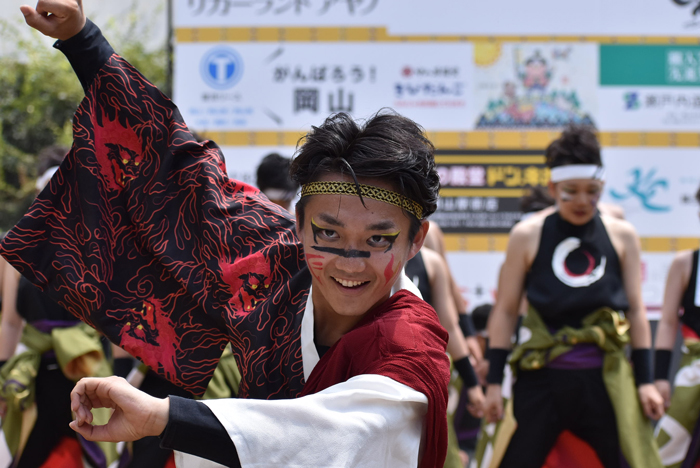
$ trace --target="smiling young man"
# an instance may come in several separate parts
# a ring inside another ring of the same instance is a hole
[[[132,440],[149,435],[162,435],[163,445],[231,466],[343,466],[442,467],[447,443],[446,406],[449,365],[445,352],[447,337],[433,309],[407,289],[412,285],[402,273],[403,265],[421,248],[428,226],[425,218],[435,210],[439,185],[431,144],[413,121],[391,113],[379,113],[360,126],[344,113],[332,117],[306,135],[292,167],[292,176],[302,187],[295,220],[251,186],[228,179],[220,150],[212,142],[196,143],[172,102],[113,51],[96,26],[84,17],[80,0],[41,0],[35,8],[21,7],[28,24],[59,40],[55,45],[67,56],[87,93],[74,119],[74,144],[65,161],[27,214],[0,244],[0,253],[22,273],[69,310],[178,386],[202,394],[224,347],[230,342],[242,375],[238,399],[197,402],[173,397],[161,400],[145,395],[118,378],[82,380],[72,393],[73,429],[91,440]],[[117,409],[107,426],[92,426],[90,409],[101,405]],[[201,463],[181,455],[180,464]]]

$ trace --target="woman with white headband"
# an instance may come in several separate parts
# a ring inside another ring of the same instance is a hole
[[[700,438],[697,428],[700,410],[697,403],[700,399],[700,322],[700,293],[699,250],[678,252],[672,263],[668,273],[662,310],[662,317],[656,331],[655,372],[655,384],[662,395],[668,410],[657,426],[656,437],[664,466],[677,468],[695,466],[698,456],[698,445]],[[675,390],[672,398],[669,379],[672,350],[675,343],[680,320],[683,339],[681,365],[675,377]],[[695,197],[700,203],[700,189]],[[679,311],[682,307],[683,313],[679,318]]]
[[[586,128],[569,128],[546,149],[546,159],[551,171],[550,192],[556,201],[556,211],[547,216],[535,216],[519,223],[512,230],[503,267],[500,274],[497,300],[489,321],[490,350],[486,416],[491,423],[503,418],[493,442],[494,450],[490,466],[541,468],[562,431],[567,430],[590,445],[605,468],[620,467],[622,457],[631,468],[661,467],[648,418],[659,418],[663,413],[663,401],[652,382],[650,330],[641,296],[640,243],[634,228],[627,222],[600,214],[597,207],[605,183],[598,142],[594,134]],[[502,396],[503,371],[509,354],[515,378],[511,399],[504,412]],[[518,306],[524,290],[530,306],[521,328],[518,346],[511,352],[511,337],[518,318]],[[633,368],[627,362],[624,352],[627,343],[631,343]]]

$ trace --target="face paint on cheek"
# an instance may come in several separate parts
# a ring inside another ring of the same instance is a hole
[[[400,263],[396,266],[399,267],[394,270],[394,254],[392,254],[390,260],[385,268],[384,273],[386,284],[390,284],[394,279],[400,270]]]
[[[574,198],[574,196],[573,195],[566,192],[562,192],[560,197],[562,202],[569,202],[573,200]]]
[[[310,267],[310,271],[314,277],[318,280],[320,284],[323,284],[323,280],[321,276],[316,272],[323,270],[324,262],[326,260],[326,256],[322,255],[310,254],[306,254],[306,258],[308,263]]]
[[[592,196],[590,202],[592,207],[595,208],[596,208],[601,196],[600,194],[597,194]]]

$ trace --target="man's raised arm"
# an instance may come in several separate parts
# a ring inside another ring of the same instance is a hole
[[[213,142],[196,142],[175,105],[123,58],[115,54],[96,26],[84,17],[80,0],[40,0],[36,8],[21,7],[28,24],[59,40],[56,46],[66,54],[87,92],[73,119],[74,143],[64,162],[26,214],[0,244],[0,253],[19,271],[61,305],[172,382],[195,393],[203,392],[225,345],[232,341],[237,361],[255,351],[237,349],[249,342],[238,339],[245,315],[263,312],[238,298],[245,283],[239,278],[255,264],[269,286],[263,291],[270,296],[303,267],[290,215],[270,202],[253,187],[227,178],[223,155]],[[254,304],[265,304],[257,295]]]

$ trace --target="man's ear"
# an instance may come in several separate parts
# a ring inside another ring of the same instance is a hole
[[[303,227],[301,221],[300,223],[300,218],[299,209],[295,207],[295,218],[296,216],[295,230],[296,234],[300,241],[302,240],[302,231]]]
[[[548,183],[548,190],[551,197],[556,200],[558,198],[557,197],[555,185],[551,180]]]
[[[411,248],[409,252],[408,259],[409,260],[415,256],[422,247],[427,235],[429,228],[429,223],[427,220],[423,220],[419,229],[414,238],[412,242]]]

